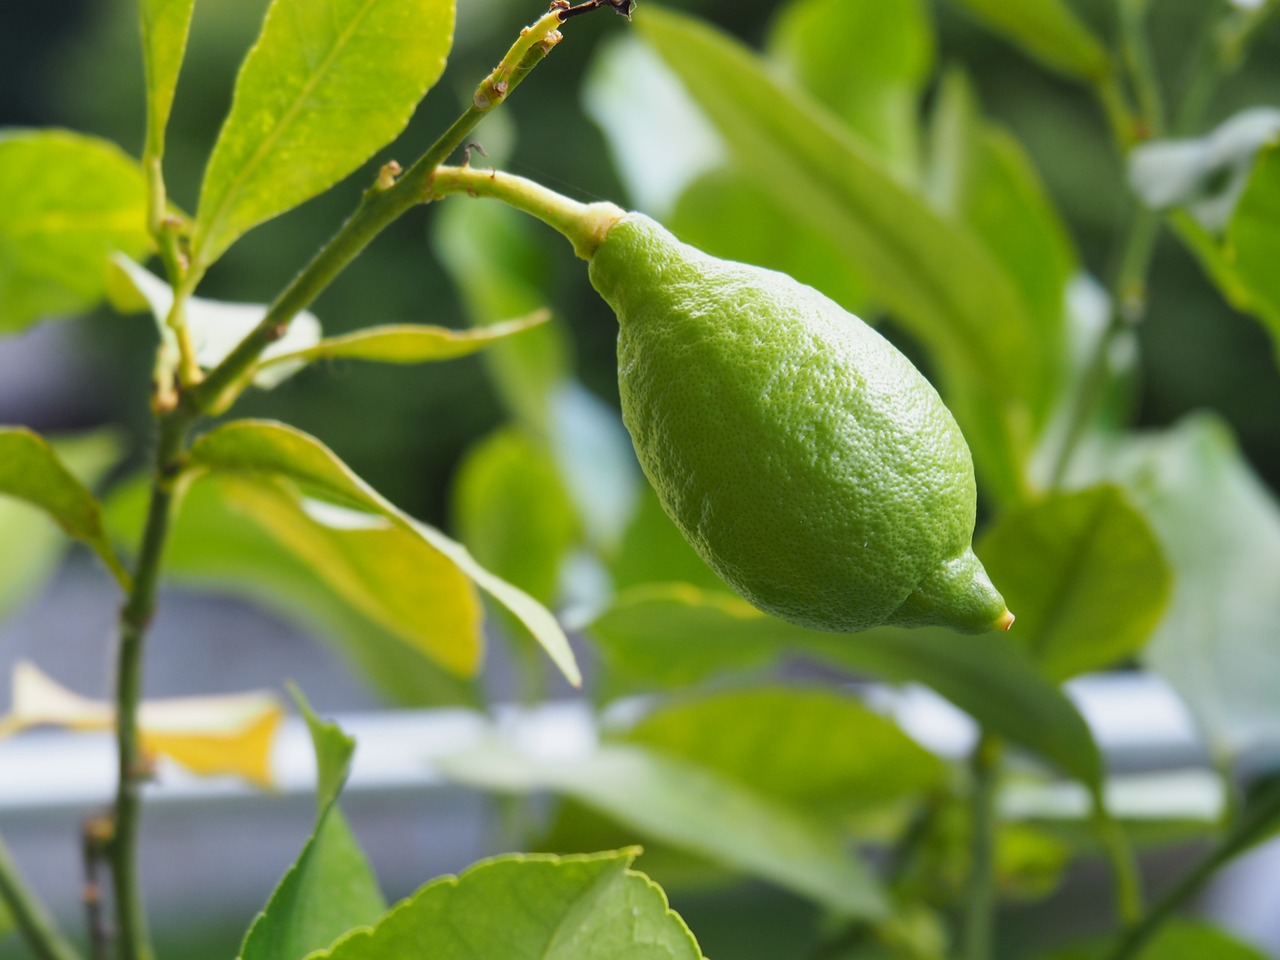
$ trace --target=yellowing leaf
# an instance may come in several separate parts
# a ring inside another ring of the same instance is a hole
[[[271,749],[284,710],[273,694],[263,692],[232,695],[155,700],[142,704],[138,718],[145,752],[164,755],[192,772],[203,776],[234,775],[266,788],[272,784]],[[0,721],[0,737],[40,726],[57,726],[80,731],[110,730],[116,724],[113,704],[84,697],[55,682],[31,663],[23,661],[16,664],[12,677],[12,711]]]

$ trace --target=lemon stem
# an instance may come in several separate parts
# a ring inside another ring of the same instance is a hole
[[[462,193],[475,197],[492,197],[535,217],[558,231],[572,243],[577,256],[585,260],[591,259],[612,226],[625,215],[625,211],[613,204],[606,202],[583,204],[533,181],[500,171],[476,169],[465,166],[441,166],[435,172],[428,189],[430,199],[440,199],[448,195]]]

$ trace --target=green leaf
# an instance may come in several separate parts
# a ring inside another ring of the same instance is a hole
[[[935,40],[926,5],[919,0],[884,0],[875,4],[850,3],[845,0],[795,0],[784,6],[772,28],[766,46],[767,52],[816,98],[841,117],[858,136],[883,159],[885,166],[910,182],[918,172],[918,97],[932,66]]]
[[[574,509],[550,453],[517,428],[498,429],[471,449],[461,463],[454,489],[454,514],[461,539],[481,564],[547,606],[557,600],[561,564],[578,539],[579,528]]]
[[[574,761],[550,762],[532,760],[504,748],[479,749],[447,759],[442,765],[445,774],[477,788],[512,793],[552,790],[571,797],[656,840],[678,846],[721,864],[748,872],[814,900],[843,915],[873,917],[884,913],[886,903],[872,875],[845,845],[841,832],[693,763],[632,746],[603,746],[587,757]]]
[[[734,41],[697,21],[649,6],[636,17],[641,33],[678,75],[726,141],[739,168],[771,192],[783,185],[792,210],[805,217],[847,256],[862,264],[872,296],[928,347],[942,374],[943,387],[985,472],[1024,462],[1040,412],[1032,407],[1039,383],[1032,325],[1016,286],[977,240],[948,221],[883,170],[864,145],[804,93],[777,80],[765,62]],[[988,443],[977,443],[993,430],[970,431],[980,407],[995,430]],[[1000,476],[998,489],[1018,488],[1021,477]]]
[[[501,322],[506,318],[531,314],[545,306],[544,283],[552,271],[546,245],[538,241],[537,225],[518,212],[499,203],[468,204],[456,201],[444,205],[435,215],[433,237],[435,251],[461,293],[473,326],[480,328]],[[570,374],[570,345],[562,330],[554,323],[545,324],[518,338],[495,343],[483,356],[492,381],[511,413],[540,435],[549,435],[549,395]]]
[[[0,496],[12,497],[44,512],[68,535],[84,542],[99,556],[122,587],[129,590],[130,578],[111,545],[104,530],[100,505],[89,490],[63,463],[48,442],[34,432],[18,427],[0,427]]]
[[[1134,955],[1134,960],[1236,960],[1267,960],[1267,955],[1244,943],[1225,931],[1202,921],[1182,918],[1173,918],[1162,925],[1147,946]],[[1061,951],[1053,954],[1053,960],[1101,960],[1108,955],[1109,949],[1106,943]]]
[[[192,464],[220,474],[238,474],[257,481],[286,480],[296,485],[304,495],[364,514],[388,519],[397,529],[420,539],[425,545],[453,563],[465,575],[518,618],[544,648],[571,683],[580,684],[581,676],[564,632],[552,614],[530,596],[480,566],[464,547],[439,531],[409,518],[370,488],[316,439],[285,425],[262,421],[237,421],[225,425],[198,439],[189,452]]]
[[[1161,620],[1168,606],[1172,577],[1159,544],[1146,521],[1118,487],[1101,484],[1078,492],[1054,494],[1006,512],[982,539],[977,552],[1018,618],[1012,638],[1023,645],[1050,678],[1058,682],[1083,672],[1105,668],[1139,651]]]
[[[19,500],[0,497],[0,622],[19,605],[29,600],[38,587],[52,571],[65,541],[45,515]],[[86,487],[93,487],[119,459],[122,445],[114,431],[104,430],[79,435],[53,438],[49,443],[58,459]]]
[[[407,644],[402,636],[372,620],[330,584],[333,573],[326,575],[279,541],[239,499],[246,490],[263,495],[241,479],[208,476],[191,484],[172,523],[165,573],[191,586],[227,592],[254,600],[282,617],[305,627],[332,646],[395,702],[407,706],[476,706],[478,696],[473,684],[435,664],[420,644]],[[147,485],[140,479],[118,486],[106,505],[110,530],[135,536],[146,516]]]
[[[548,311],[540,310],[523,318],[501,322],[482,328],[463,331],[428,325],[391,325],[366,328],[347,335],[324,339],[312,346],[265,360],[262,366],[295,362],[311,362],[321,359],[358,359],[388,363],[409,364],[447,360],[469,355],[484,349],[497,342],[545,323],[551,317]]]
[[[335,802],[348,775],[356,743],[334,724],[320,721],[297,689],[293,693],[311,734],[317,761],[317,819],[312,833],[297,861],[280,881],[264,910],[251,925],[239,954],[240,960],[300,960],[354,927],[374,922],[387,908],[370,867]]]
[[[0,132],[0,334],[16,332],[45,317],[72,315],[92,309],[103,297],[108,256],[116,249],[137,257],[151,246],[146,229],[146,181],[138,163],[107,141],[63,131],[8,131]]]
[[[1262,152],[1241,196],[1227,230],[1226,256],[1233,261],[1236,274],[1248,297],[1248,309],[1263,321],[1276,344],[1277,355],[1280,359],[1280,273],[1276,267],[1280,260],[1280,231],[1276,228],[1280,220],[1280,145],[1275,145]]]
[[[589,627],[610,667],[633,678],[664,686],[685,686],[726,669],[760,668],[788,655],[814,656],[895,682],[916,682],[928,685],[990,729],[998,731],[1085,782],[1096,785],[1101,775],[1100,758],[1087,726],[1069,700],[1037,670],[1033,663],[1005,634],[960,638],[946,631],[881,629],[850,635],[834,635],[805,630],[767,616],[732,595],[667,584],[627,590]]]
[[[1064,0],[957,0],[960,4],[995,31],[1001,34],[1050,67],[1089,81],[1098,81],[1106,77],[1114,68],[1103,45],[1076,15]]]
[[[1280,660],[1275,655],[1276,624],[1280,622],[1280,592],[1276,588],[1276,571],[1280,569],[1280,507],[1238,451],[1226,426],[1211,416],[1197,416],[1166,433],[1126,442],[1115,456],[1113,470],[1150,521],[1175,573],[1174,590],[1167,614],[1142,656],[1146,664],[1167,678],[1192,707],[1214,749],[1229,756],[1272,747],[1280,741],[1280,720],[1275,709],[1275,691],[1280,685]]]
[[[350,173],[403,130],[419,101],[441,75],[452,41],[454,10],[453,0],[329,0],[321,6],[307,0],[272,0],[260,36],[239,71],[231,107],[205,171],[193,244],[196,269],[209,266],[245,231],[321,193]]]
[[[233,303],[190,297],[185,301],[184,314],[197,362],[205,370],[215,368],[261,321],[269,308],[262,304]],[[175,355],[178,349],[176,338],[167,321],[173,301],[173,291],[170,285],[125,256],[113,256],[109,269],[109,295],[116,309],[125,312],[149,308],[155,320],[161,337]],[[268,346],[262,355],[264,361],[253,374],[253,384],[264,389],[272,389],[303,368],[306,362],[295,357],[321,341],[321,323],[310,311],[301,311],[290,323],[285,335]]]
[[[165,130],[169,119],[182,62],[184,58],[195,0],[139,0],[139,11],[147,95],[146,155],[157,160],[163,155]]]
[[[699,960],[701,953],[684,922],[668,906],[663,892],[644,875],[629,869],[637,851],[628,850],[587,856],[513,855],[481,862],[456,877],[444,877],[431,882],[399,904],[369,929],[354,931],[312,960],[392,960],[404,957],[448,957],[457,960],[685,960]]]
[[[662,706],[650,713],[625,735],[626,741],[695,763],[778,801],[825,816],[866,808],[942,786],[946,772],[943,763],[900,730],[891,720],[874,713],[852,698],[821,689],[759,688],[719,693]]]

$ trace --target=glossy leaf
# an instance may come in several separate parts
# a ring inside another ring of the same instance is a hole
[[[186,48],[195,0],[140,0],[138,5],[140,21],[147,96],[147,114],[146,155],[157,159],[163,154],[165,130],[169,119],[180,71]]]
[[[547,606],[557,600],[561,564],[577,539],[579,529],[574,510],[549,452],[516,428],[503,428],[487,437],[470,450],[460,465],[454,491],[454,514],[461,539],[480,563]]]
[[[193,697],[146,701],[140,706],[138,719],[144,752],[166,756],[193,773],[204,776],[233,775],[265,788],[272,785],[271,755],[283,711],[277,699],[269,692],[238,695]],[[0,719],[0,736],[38,727],[55,726],[82,731],[113,730],[115,726],[115,704],[87,699],[59,685],[32,664],[21,660],[13,669],[11,712]]]
[[[1087,80],[1097,81],[1105,77],[1112,69],[1111,61],[1103,45],[1076,15],[1065,0],[957,0],[960,4],[994,30],[1000,33],[1049,66]]]
[[[941,370],[944,389],[967,434],[981,405],[996,433],[986,445],[1016,452],[1002,458],[979,455],[990,470],[1000,461],[1019,463],[1034,421],[1030,405],[1038,384],[1026,358],[1035,354],[1031,323],[1014,283],[974,238],[958,229],[883,170],[868,150],[827,111],[800,91],[777,80],[765,62],[724,35],[681,15],[647,6],[636,18],[637,25],[724,137],[739,168],[769,191],[785,182],[790,204],[848,256],[863,264],[871,295],[928,347]],[[954,391],[962,389],[966,403],[957,407]],[[1018,481],[1002,477],[1001,485],[1007,488]]]
[[[172,523],[165,573],[188,586],[250,598],[285,619],[305,627],[332,646],[393,701],[406,706],[477,705],[475,685],[438,665],[419,646],[410,644],[357,609],[314,566],[288,549],[240,502],[240,495],[253,486],[235,478],[203,477],[190,486]],[[109,524],[113,532],[135,536],[146,516],[147,489],[141,479],[118,486],[106,505]]]
[[[1231,755],[1268,749],[1280,742],[1280,722],[1275,709],[1275,691],[1280,683],[1280,659],[1274,654],[1280,613],[1280,592],[1276,588],[1276,571],[1280,569],[1280,507],[1238,451],[1226,427],[1209,416],[1190,418],[1168,433],[1130,442],[1116,456],[1115,472],[1150,521],[1176,574],[1170,609],[1144,652],[1144,662],[1167,678],[1191,706],[1215,750]]]
[[[918,97],[933,64],[934,39],[927,6],[919,0],[884,0],[876,4],[850,3],[845,0],[794,0],[783,7],[771,29],[766,51],[815,97],[843,119],[856,134],[881,157],[886,167],[910,181],[918,174]]]
[[[137,257],[151,246],[146,229],[146,181],[138,163],[109,142],[64,131],[12,131],[0,131],[0,334],[18,332],[39,319],[77,314],[93,308],[103,297],[108,258],[115,249]]]
[[[62,462],[48,442],[38,435],[24,428],[0,427],[0,497],[11,497],[46,513],[66,534],[82,541],[98,554],[122,587],[128,589],[130,579],[105,534],[99,503],[92,494]]]
[[[301,362],[309,363],[322,359],[356,359],[388,363],[409,364],[447,360],[469,355],[484,349],[497,342],[545,323],[551,317],[548,311],[540,310],[524,318],[496,323],[486,327],[463,331],[428,325],[394,325],[370,327],[342,336],[324,339],[311,346],[269,359],[260,366]]]
[[[24,502],[7,497],[0,497],[0,621],[17,606],[31,599],[39,586],[52,571],[65,541],[48,517]],[[115,434],[108,431],[98,431],[75,436],[54,437],[49,444],[60,461],[76,478],[90,488],[118,461],[121,453],[120,444]]]
[[[500,960],[537,957],[543,960],[700,960],[701,954],[689,929],[668,906],[663,892],[644,875],[629,869],[637,850],[583,856],[513,855],[480,862],[456,877],[444,877],[433,881],[399,904],[370,928],[354,931],[312,960],[381,960],[404,957],[448,957],[457,960]]]
[[[1017,631],[1009,636],[1024,646],[1049,677],[1059,682],[1079,673],[1106,668],[1140,650],[1166,613],[1172,577],[1160,546],[1145,520],[1119,488],[1107,484],[1075,492],[1052,495],[1006,512],[980,542],[979,552],[988,571],[1017,615]]]
[[[185,302],[185,318],[198,365],[207,370],[217,366],[261,322],[268,308],[262,304],[233,303],[190,297]],[[167,283],[126,257],[115,256],[110,267],[111,298],[118,311],[131,312],[136,305],[151,311],[162,338],[169,342],[173,351],[177,350],[176,340],[167,322],[173,301],[173,290]],[[307,350],[321,341],[321,324],[314,314],[303,310],[291,322],[285,335],[268,346],[262,355],[265,361],[254,374],[253,384],[265,389],[273,388],[301,369],[305,361],[289,356]]]
[[[851,916],[879,916],[886,906],[873,876],[846,848],[840,832],[697,765],[633,746],[603,746],[585,759],[558,762],[536,761],[498,746],[451,757],[442,764],[447,775],[477,788],[512,793],[551,790],[571,797],[654,839],[678,846],[724,865],[749,872],[814,900],[839,913]]]
[[[1234,263],[1235,272],[1248,295],[1249,310],[1263,321],[1275,342],[1277,355],[1280,359],[1280,273],[1276,266],[1280,261],[1280,233],[1275,225],[1280,221],[1280,146],[1272,146],[1261,154],[1236,207],[1227,231],[1227,255]]]
[[[375,921],[387,908],[370,867],[335,802],[348,775],[356,743],[334,724],[319,720],[301,695],[294,693],[311,735],[317,762],[317,816],[314,829],[298,859],[281,880],[264,909],[250,927],[239,955],[240,960],[301,960],[353,928]]]
[[[726,669],[760,668],[788,655],[817,657],[859,671],[867,671],[893,682],[918,682],[931,687],[986,726],[1001,733],[1087,783],[1097,783],[1101,774],[1099,754],[1086,725],[1069,700],[1040,674],[1028,657],[1004,634],[959,638],[948,631],[881,629],[848,636],[811,632],[765,615],[734,596],[676,584],[626,590],[589,628],[611,669],[650,684],[681,687]]]
[[[403,130],[419,101],[441,75],[452,42],[454,0],[329,0],[320,6],[307,0],[273,0],[259,37],[240,70],[231,107],[205,171],[193,244],[197,268],[209,265],[244,232],[326,190],[355,169]]]
[[[383,517],[399,530],[419,538],[425,545],[453,563],[465,575],[518,618],[546,650],[571,683],[580,683],[581,677],[565,634],[553,616],[532,597],[481,567],[461,544],[402,513],[351,472],[333,453],[313,438],[288,426],[264,421],[235,421],[201,437],[191,448],[191,463],[218,474],[238,474],[257,481],[284,480],[297,485],[302,494],[373,517]]]
[[[942,762],[901,731],[893,722],[871,711],[851,697],[820,689],[759,688],[719,693],[660,706],[625,734],[625,741],[692,762],[774,799],[824,816],[872,806],[942,786],[946,772]]]
[[[529,315],[546,305],[542,286],[551,269],[546,246],[538,241],[538,226],[517,211],[496,203],[466,203],[455,199],[435,214],[433,235],[435,251],[461,293],[472,325],[479,329],[515,316]],[[511,413],[540,435],[547,436],[550,431],[550,394],[570,373],[570,345],[562,330],[552,321],[516,338],[496,343],[482,355],[495,386]]]

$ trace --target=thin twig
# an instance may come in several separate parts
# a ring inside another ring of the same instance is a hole
[[[16,926],[37,960],[81,960],[80,955],[60,931],[50,913],[25,883],[2,838],[0,838],[0,900],[7,908]]]
[[[82,852],[84,868],[84,881],[83,896],[92,960],[109,960],[112,937],[103,906],[103,890],[101,880],[101,869],[108,852],[112,831],[112,824],[109,817],[93,816],[85,822],[82,832]]]

